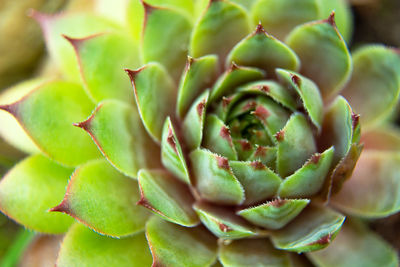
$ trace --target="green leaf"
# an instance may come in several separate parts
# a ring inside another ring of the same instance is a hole
[[[74,38],[83,38],[91,35],[114,30],[118,27],[107,19],[96,16],[87,12],[73,15],[50,15],[42,14],[38,12],[34,12],[32,15],[39,23],[42,29],[45,39],[47,48],[52,59],[60,68],[66,77],[74,81],[80,81],[79,67],[73,48],[67,40],[62,36],[65,35]]]
[[[213,87],[211,91],[210,102],[217,101],[222,97],[231,93],[235,90],[235,88],[241,85],[246,83],[264,78],[265,74],[264,71],[254,68],[245,67],[241,66],[237,66],[236,64],[232,64],[227,71],[224,72],[216,82]]]
[[[252,20],[254,24],[262,23],[268,33],[281,40],[284,40],[287,34],[296,26],[318,18],[319,10],[319,1],[315,0],[304,0],[300,1],[292,0],[257,0],[251,11],[252,15]]]
[[[186,116],[185,116],[184,120],[182,124],[182,130],[186,145],[189,150],[192,150],[200,146],[203,138],[203,130],[205,122],[206,112],[207,102],[208,104],[209,91],[207,90],[195,100]]]
[[[186,184],[190,184],[190,180],[189,173],[185,158],[179,141],[172,124],[170,117],[167,117],[164,126],[161,145],[161,152],[162,162],[165,167],[178,178]]]
[[[304,165],[293,174],[285,178],[281,184],[278,193],[279,196],[285,198],[308,197],[313,195],[319,192],[323,186],[326,178],[331,168],[331,165],[334,154],[334,148],[332,147],[322,153],[317,153],[312,156]]]
[[[73,221],[73,219],[64,214],[59,214],[49,213],[48,210],[57,204],[63,197],[68,180],[73,170],[62,166],[41,155],[35,155],[29,157],[22,161],[9,171],[0,183],[0,210],[14,220],[28,228],[41,232],[57,234],[66,232]]]
[[[302,210],[309,204],[310,200],[306,199],[274,199],[276,200],[269,201],[264,204],[239,211],[237,214],[254,224],[265,228],[274,230],[282,228],[299,215]]]
[[[68,185],[64,200],[57,206],[50,210],[54,212],[62,212],[68,214],[97,232],[108,236],[119,237],[129,235],[137,232],[143,229],[149,214],[144,208],[136,205],[136,203],[139,199],[139,194],[137,182],[123,175],[116,170],[105,160],[97,160],[85,164],[76,169]]]
[[[260,161],[267,166],[272,169],[276,171],[277,153],[277,149],[276,147],[262,146],[256,146],[256,147],[253,153],[247,160],[250,161]]]
[[[189,156],[192,164],[194,180],[198,191],[202,198],[216,203],[225,204],[241,204],[245,199],[244,191],[242,186],[233,173],[228,162],[228,159],[203,149],[197,149],[192,151]]]
[[[90,267],[94,266],[103,267],[115,266],[128,267],[134,267],[151,266],[151,256],[150,251],[143,233],[139,233],[133,236],[119,239],[116,239],[100,235],[80,224],[77,223],[70,228],[63,241],[59,253],[56,265],[60,267],[68,267],[73,266]]]
[[[176,91],[174,83],[164,67],[158,63],[150,63],[139,69],[134,71],[130,70],[126,70],[132,82],[134,88],[136,101],[142,120],[146,129],[150,135],[155,141],[160,142],[161,138],[163,125],[165,120],[168,115],[172,115],[175,107]]]
[[[312,123],[320,130],[323,119],[323,104],[321,96],[318,88],[315,83],[311,80],[299,74],[294,72],[281,69],[276,70],[278,76],[280,80],[287,84],[295,90],[300,97],[304,108],[311,119]]]
[[[149,209],[164,219],[177,224],[190,227],[198,224],[199,220],[196,214],[192,208],[194,201],[193,197],[187,186],[174,178],[167,171],[145,170],[141,170],[139,173],[139,185],[141,193],[141,200],[137,203]]]
[[[277,163],[278,172],[283,178],[291,174],[302,166],[311,155],[316,152],[316,146],[313,135],[307,120],[301,113],[294,113],[289,120],[284,128],[276,134],[277,142],[278,140]]]
[[[397,102],[400,90],[400,56],[393,50],[383,46],[371,45],[357,50],[353,53],[354,69],[353,74],[350,81],[342,92],[343,96],[348,99],[350,104],[356,112],[361,114],[361,123],[363,126],[370,125],[381,120],[392,111],[394,106]]]
[[[322,19],[326,18],[335,10],[335,19],[337,27],[341,34],[348,43],[352,37],[353,29],[353,20],[354,20],[351,7],[350,6],[350,2],[345,0],[323,0],[319,2],[319,18]]]
[[[282,179],[276,174],[271,170],[264,165],[259,161],[248,162],[238,161],[230,161],[230,165],[236,177],[243,187],[245,192],[245,199],[244,204],[247,205],[253,204],[266,199],[270,198],[275,195],[281,183]]]
[[[359,216],[372,218],[383,217],[396,213],[400,210],[400,180],[398,179],[400,170],[400,156],[398,152],[370,151],[364,151],[361,155],[355,168],[352,177],[342,185],[341,191],[332,197],[331,201],[334,205],[347,213]]]
[[[345,267],[349,266],[360,267],[368,267],[383,266],[394,267],[398,266],[398,259],[395,250],[379,236],[371,231],[364,225],[360,221],[349,221],[347,219],[340,232],[333,243],[326,248],[320,251],[309,253],[307,253],[307,257],[315,264],[319,266],[330,267]]]
[[[188,53],[187,49],[189,42],[191,30],[192,26],[188,18],[184,15],[172,9],[155,7],[144,3],[145,10],[144,27],[142,35],[142,51],[143,59],[145,63],[156,61],[164,65],[174,79],[179,81],[186,57]]]
[[[85,88],[96,101],[101,101],[107,99],[116,99],[132,103],[133,101],[133,95],[131,92],[131,88],[128,77],[127,78],[123,71],[124,68],[136,68],[141,65],[138,46],[131,38],[119,33],[106,33],[98,35],[94,35],[80,39],[65,37],[75,49],[80,68],[81,77]]]
[[[295,52],[299,56],[300,60],[304,63],[301,68],[301,73],[312,80],[318,85],[322,97],[327,100],[338,93],[349,79],[352,71],[352,60],[345,42],[338,31],[335,24],[334,17],[334,12],[327,20],[323,20],[319,22],[313,22],[299,26],[291,32],[287,39],[287,43]]]
[[[237,160],[237,155],[232,139],[229,128],[215,115],[212,114],[207,116],[206,120],[205,129],[203,135],[204,135],[203,142],[203,147],[213,152],[229,159],[230,160]]]
[[[237,44],[228,55],[226,63],[228,66],[233,62],[239,65],[255,67],[266,71],[267,75],[274,77],[276,68],[280,68],[297,71],[299,68],[300,63],[297,56],[290,48],[280,41],[267,34],[261,24],[259,24],[254,32]]]
[[[220,260],[224,266],[245,267],[251,266],[264,267],[289,267],[291,266],[288,255],[285,252],[275,249],[269,240],[265,239],[244,239],[242,240],[236,240],[228,244],[220,244],[219,257]]]
[[[153,217],[149,221],[146,227],[146,236],[153,255],[153,266],[169,266],[184,267],[188,266],[199,267],[203,267],[210,266],[216,259],[217,250],[216,239],[208,232],[203,228],[199,227],[193,228],[186,228],[165,221],[157,217]]]
[[[88,132],[102,153],[111,164],[124,174],[133,178],[137,178],[137,173],[140,168],[160,167],[159,152],[159,147],[148,137],[147,133],[143,127],[137,110],[126,103],[115,100],[107,100],[100,103],[89,118],[85,121],[75,124]]]
[[[198,95],[212,84],[216,78],[218,71],[218,60],[217,56],[213,55],[208,55],[197,59],[189,57],[187,61],[185,71],[180,82],[178,91],[177,108],[176,112],[179,118],[183,118],[189,108],[195,99]]]
[[[243,238],[257,235],[254,228],[244,220],[230,211],[222,207],[214,206],[208,204],[202,203],[198,203],[193,206],[203,224],[215,235],[220,238],[225,239],[239,239]]]
[[[247,19],[246,11],[241,7],[226,1],[210,1],[208,8],[194,27],[190,45],[190,54],[194,57],[198,57],[210,54],[217,54],[220,60],[220,64],[224,62],[226,56],[234,45],[239,42],[242,38],[248,34],[249,30],[249,25]]]
[[[56,81],[44,84],[13,104],[0,106],[0,108],[10,112],[19,122],[38,147],[47,155],[53,159],[65,165],[74,166],[95,158],[99,157],[100,155],[95,146],[88,136],[80,130],[72,126],[73,122],[84,120],[94,107],[93,104],[81,87],[73,83]]]
[[[324,248],[329,245],[339,231],[345,219],[345,217],[338,213],[325,207],[319,206],[309,206],[303,210],[299,216],[298,216],[286,227],[278,231],[272,233],[272,240],[276,248],[299,253],[312,251]]]

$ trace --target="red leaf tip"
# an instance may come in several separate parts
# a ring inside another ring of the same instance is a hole
[[[318,164],[319,161],[321,157],[321,154],[319,153],[315,153],[317,154],[313,154],[310,160],[310,162],[314,164]]]
[[[0,105],[0,110],[3,110],[11,114],[15,113],[14,112],[14,108],[12,104],[7,104],[5,105]]]
[[[222,126],[220,130],[220,131],[219,135],[224,139],[230,142],[231,140],[231,138],[229,128],[225,127],[227,126]]]
[[[325,20],[326,22],[327,23],[334,27],[336,27],[335,16],[335,11],[332,11],[328,18]]]
[[[218,224],[220,230],[223,232],[228,232],[233,230],[230,228],[230,227],[225,224],[221,223]]]
[[[285,134],[284,130],[282,130],[278,131],[275,135],[275,139],[276,138],[278,142],[280,142],[284,140],[284,134]]]
[[[218,167],[222,169],[229,170],[229,163],[227,158],[219,156],[216,157],[217,161]]]
[[[269,202],[268,204],[272,206],[280,208],[278,207],[280,207],[286,203],[286,200],[285,200],[278,198],[276,199],[275,199]]]
[[[260,118],[260,120],[265,122],[269,115],[270,114],[267,109],[260,105],[258,105],[255,110],[251,113],[254,114],[259,120]]]
[[[167,142],[173,149],[175,153],[175,154],[179,154],[178,153],[176,145],[176,142],[171,128],[169,128],[168,131]]]
[[[64,199],[60,204],[50,209],[49,208],[49,212],[60,212],[69,214],[70,212],[70,208],[68,202]]]
[[[298,76],[294,74],[291,74],[291,79],[293,83],[295,83],[299,88],[301,85],[301,78]]]
[[[352,116],[352,121],[353,129],[354,129],[358,126],[360,117],[360,114],[357,114],[353,113]]]
[[[73,126],[78,127],[86,131],[89,131],[90,126],[90,122],[92,118],[91,116],[88,120],[82,122],[74,123],[73,122]]]
[[[266,33],[264,28],[261,23],[260,21],[259,24],[258,24],[254,33],[255,34],[264,34]]]
[[[261,163],[263,162],[258,161],[254,161],[249,164],[254,168],[254,169],[259,170],[265,169],[267,167],[263,164]]]
[[[145,66],[144,66],[140,68],[135,70],[127,69],[129,68],[124,69],[125,71],[128,75],[132,83],[134,82],[136,75],[138,75],[143,69],[144,71]]]

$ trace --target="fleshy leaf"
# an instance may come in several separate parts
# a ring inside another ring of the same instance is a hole
[[[112,30],[118,28],[112,22],[100,17],[86,13],[71,15],[46,15],[35,12],[31,15],[40,23],[45,39],[47,48],[49,51],[51,57],[62,70],[64,75],[75,81],[79,81],[80,79],[78,64],[73,48],[70,44],[63,36],[64,35],[74,38],[83,38],[87,36]]]
[[[311,155],[316,152],[316,146],[311,129],[305,117],[299,113],[294,113],[291,117],[284,128],[275,135],[278,142],[277,161],[277,166],[278,172],[283,178],[291,174],[302,166]]]
[[[231,169],[227,158],[218,155],[203,149],[196,149],[189,155],[191,160],[196,187],[201,197],[212,202],[224,204],[241,204],[245,199],[244,191],[242,186],[234,175]]]
[[[236,177],[243,187],[245,192],[245,199],[244,204],[247,205],[253,204],[271,197],[275,195],[282,181],[280,177],[267,167],[259,161],[248,162],[240,161],[230,161],[229,163]]]
[[[206,148],[213,152],[218,154],[231,160],[237,160],[237,156],[235,148],[232,139],[229,128],[215,115],[212,114],[207,116],[206,121],[203,141],[202,143],[204,148]]]
[[[90,267],[94,266],[103,267],[115,266],[128,267],[135,267],[150,266],[152,261],[150,252],[144,233],[139,233],[134,236],[118,239],[108,237],[99,235],[83,225],[77,223],[71,227],[71,228],[63,240],[56,265],[59,267],[68,267],[73,266]]]
[[[266,72],[270,77],[275,75],[274,69],[280,68],[297,71],[299,68],[300,63],[296,54],[282,42],[267,34],[261,24],[259,24],[256,30],[246,38],[237,44],[228,55],[226,64],[229,65],[233,62],[239,65],[255,67],[266,71]]]
[[[185,159],[181,146],[172,124],[170,117],[167,117],[164,126],[162,139],[161,146],[161,152],[162,162],[165,167],[178,178],[185,183],[190,184],[190,180],[188,168]]]
[[[244,220],[230,211],[221,207],[213,206],[203,203],[198,203],[193,206],[203,224],[213,233],[220,238],[225,239],[238,239],[246,237],[258,235],[253,228],[253,227]]]
[[[237,66],[236,64],[232,64],[228,70],[223,74],[219,78],[214,85],[211,92],[210,101],[214,101],[218,100],[225,95],[232,93],[234,89],[238,86],[246,83],[264,78],[265,74],[264,71],[254,68],[245,67],[241,66]]]
[[[351,76],[352,66],[352,59],[345,42],[337,30],[334,19],[334,12],[328,19],[317,22],[313,22],[299,26],[291,32],[287,39],[287,43],[296,53],[302,62],[301,73],[312,80],[318,85],[321,94],[324,99],[328,99],[338,93]]]
[[[329,172],[334,154],[334,148],[332,147],[322,153],[317,153],[312,156],[304,165],[293,174],[285,178],[279,188],[278,195],[283,198],[287,198],[306,197],[311,196],[315,194],[320,191]]]
[[[304,108],[311,119],[314,125],[320,130],[323,118],[323,104],[321,96],[318,88],[316,84],[311,80],[299,74],[294,72],[281,69],[276,70],[279,79],[285,82],[291,86],[299,95],[302,101]]]
[[[144,63],[156,61],[164,65],[174,79],[179,80],[188,52],[187,50],[192,26],[190,22],[186,16],[172,9],[164,8],[160,8],[144,3],[145,12],[144,25],[142,40],[142,52]]]
[[[250,266],[265,267],[289,267],[291,266],[288,255],[285,252],[275,249],[271,243],[268,239],[245,239],[241,240],[237,240],[233,241],[229,244],[220,244],[219,257],[220,260],[224,266],[246,267]]]
[[[180,82],[178,91],[177,108],[176,112],[179,117],[183,118],[187,111],[190,107],[192,103],[199,94],[214,82],[217,74],[218,58],[214,55],[208,55],[197,59],[189,57],[187,62],[185,71]]]
[[[86,89],[93,98],[97,101],[108,99],[117,99],[130,103],[134,102],[129,79],[123,72],[123,68],[136,68],[140,66],[138,46],[133,40],[119,33],[107,33],[91,36],[81,39],[66,38],[73,46],[76,52],[80,68],[82,79]]]
[[[168,172],[152,170],[141,170],[139,173],[139,185],[141,193],[141,200],[137,203],[151,210],[162,217],[162,218],[171,222],[185,226],[194,226],[200,222],[192,207],[194,200],[187,186],[174,178]]]
[[[323,125],[318,144],[322,149],[326,149],[333,145],[335,149],[334,158],[333,163],[335,164],[348,153],[352,143],[353,125],[353,119],[352,112],[351,108],[346,100],[342,96],[338,96],[328,108],[324,115]]]
[[[146,221],[150,214],[142,207],[135,205],[139,198],[139,194],[137,182],[123,175],[116,170],[105,160],[97,160],[85,164],[76,169],[68,185],[64,200],[57,206],[50,210],[54,212],[62,212],[68,214],[97,232],[103,234],[110,236],[117,237],[129,235],[137,232],[143,229]]]
[[[349,100],[350,104],[355,111],[361,114],[361,123],[363,126],[370,125],[380,120],[392,110],[398,99],[400,90],[400,56],[394,50],[381,46],[366,46],[353,53],[354,69],[353,74],[350,81],[345,88],[342,93],[345,98]]]
[[[64,214],[58,214],[50,213],[47,211],[58,203],[63,197],[68,180],[73,170],[62,166],[41,155],[33,155],[22,161],[9,171],[0,183],[0,210],[14,220],[28,228],[41,232],[57,234],[66,232],[73,221],[73,219]]]
[[[107,100],[100,103],[90,117],[86,121],[74,124],[88,132],[102,153],[110,163],[123,173],[133,178],[137,178],[137,173],[140,168],[152,167],[156,167],[160,166],[159,153],[159,149],[149,137],[143,127],[137,110],[123,102],[115,100]]]
[[[200,146],[203,138],[203,130],[205,122],[206,112],[207,102],[208,104],[209,91],[207,90],[195,100],[190,109],[183,122],[182,126],[182,130],[187,147],[190,151]]]
[[[141,117],[145,127],[152,138],[158,142],[160,142],[161,138],[163,125],[165,120],[168,115],[172,115],[174,111],[176,92],[174,83],[164,67],[158,63],[150,63],[139,69],[134,71],[130,70],[126,70],[131,79],[134,88],[136,101],[139,111]]]
[[[85,92],[83,88],[73,83],[56,81],[44,84],[13,104],[0,106],[0,108],[10,112],[17,119],[39,148],[46,154],[53,159],[59,162],[70,166],[74,166],[95,158],[99,157],[100,153],[97,151],[96,147],[87,135],[79,129],[72,126],[74,122],[84,120],[94,107],[94,105]]]
[[[235,150],[237,151],[238,159],[243,161],[246,160],[253,154],[254,150],[254,146],[246,139],[233,139],[234,147],[235,145]]]
[[[352,9],[350,6],[351,2],[344,0],[330,0],[328,1],[324,0],[319,2],[319,18],[322,19],[326,18],[335,10],[335,20],[337,27],[341,34],[348,43],[352,37],[353,27],[353,23],[354,17],[353,19]]]
[[[381,127],[374,129],[370,131],[363,132],[361,139],[361,143],[364,143],[364,150],[373,150],[396,151],[400,151],[400,128],[393,126],[384,126],[386,127]]]
[[[281,40],[284,40],[287,34],[296,26],[318,18],[319,10],[318,0],[305,0],[300,1],[292,0],[258,0],[254,5],[252,9],[252,20],[254,24],[258,24],[260,22],[270,34]]]
[[[217,54],[222,65],[226,56],[233,46],[249,33],[249,27],[246,12],[243,8],[235,4],[225,1],[210,1],[207,9],[198,22],[194,27],[190,45],[190,54],[194,57],[198,57],[210,54]]]
[[[400,210],[400,181],[399,177],[400,169],[400,155],[396,152],[364,151],[361,155],[355,168],[352,177],[347,181],[343,185],[340,192],[331,197],[331,201],[335,206],[348,213],[364,217],[384,217],[397,212]]]
[[[274,230],[282,228],[295,218],[309,203],[311,201],[307,199],[276,199],[263,204],[258,206],[245,209],[238,212],[237,214],[254,224],[265,228]]]
[[[165,221],[157,217],[153,217],[148,221],[146,228],[146,236],[153,255],[153,266],[173,266],[180,267],[193,266],[204,267],[209,266],[216,260],[217,252],[216,239],[202,227],[190,228],[186,228]]]
[[[298,216],[284,228],[278,231],[272,233],[272,240],[276,248],[299,253],[312,251],[324,248],[333,240],[340,229],[345,219],[344,216],[326,207],[318,206],[309,206],[303,210],[299,216]]]
[[[247,160],[252,161],[260,161],[271,169],[276,170],[277,151],[277,147],[261,146],[256,146],[256,147],[253,153]]]
[[[351,222],[347,220],[334,242],[324,249],[316,252],[308,253],[307,256],[315,264],[319,266],[330,267],[345,267],[349,266],[360,267],[390,266],[394,267],[398,265],[398,261],[396,253],[392,247],[376,234],[371,231],[364,225],[360,222],[355,220]]]

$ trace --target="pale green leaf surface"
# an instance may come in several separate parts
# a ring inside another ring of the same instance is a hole
[[[125,267],[137,267],[150,266],[152,261],[150,252],[144,233],[139,233],[134,236],[118,239],[108,237],[99,235],[83,225],[76,223],[71,228],[64,238],[58,255],[57,264],[58,267],[70,267],[74,266],[85,267],[108,267],[112,266]]]
[[[335,21],[338,28],[341,34],[347,42],[351,41],[353,30],[353,17],[352,10],[350,7],[350,2],[345,0],[319,0],[319,18],[322,19],[326,18],[335,10]]]
[[[85,164],[76,169],[68,185],[64,200],[57,206],[52,209],[53,212],[62,212],[68,214],[95,231],[102,234],[115,237],[119,237],[133,234],[143,230],[145,223],[149,217],[150,213],[142,207],[135,204],[139,199],[139,192],[137,182],[123,175],[116,170],[106,160],[96,160]]]
[[[55,206],[62,200],[68,180],[73,170],[62,166],[41,155],[35,155],[29,157],[22,161],[9,171],[0,183],[0,210],[19,223],[23,225],[27,228],[41,232],[57,234],[66,232],[74,220],[65,214],[59,214],[49,213],[48,210]]]

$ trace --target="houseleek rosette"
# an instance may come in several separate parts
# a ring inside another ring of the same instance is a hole
[[[304,253],[315,266],[396,266],[396,252],[357,218],[381,218],[400,210],[399,156],[400,138],[396,130],[380,124],[396,104],[400,83],[400,59],[397,50],[378,45],[361,47],[351,55],[336,25],[334,12],[329,17],[326,11],[337,8],[339,28],[349,35],[348,10],[343,1],[290,0],[226,1],[204,1],[130,2],[127,10],[122,1],[112,8],[99,0],[98,6],[103,18],[89,13],[53,16],[34,13],[42,27],[50,54],[65,78],[55,81],[31,80],[11,89],[2,96],[1,135],[16,147],[32,154],[9,171],[0,183],[0,207],[2,212],[29,229],[50,234],[65,233],[56,266],[149,266],[153,261],[153,266],[212,266],[218,261],[225,266],[300,266]]]

